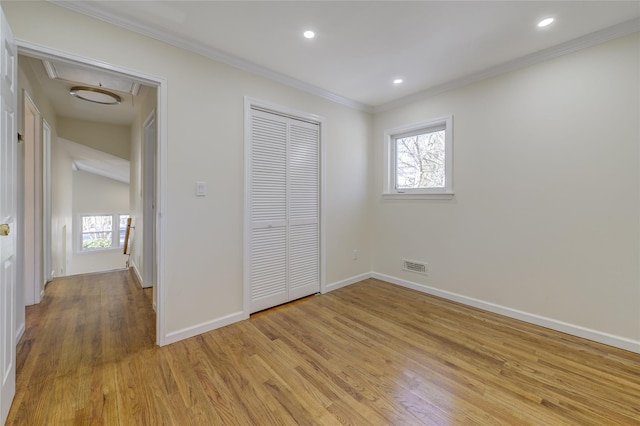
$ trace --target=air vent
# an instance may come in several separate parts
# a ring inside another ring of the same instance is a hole
[[[414,261],[414,260],[403,259],[403,265],[402,269],[408,271],[422,274],[427,275],[428,271],[427,266],[427,264],[423,262]]]

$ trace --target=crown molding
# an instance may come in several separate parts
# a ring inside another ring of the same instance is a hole
[[[423,91],[377,106],[372,109],[374,114],[390,110],[452,90],[509,72],[525,68],[532,65],[565,55],[640,31],[640,17],[577,38],[566,42],[501,64],[427,89]]]
[[[265,78],[348,107],[353,109],[370,113],[373,112],[373,107],[339,95],[284,74],[256,64],[220,50],[198,43],[170,35],[134,21],[101,10],[90,2],[81,2],[65,0],[48,0],[53,4],[73,11],[114,25],[200,55]]]
[[[58,76],[54,66],[53,65],[51,61],[43,59],[42,63],[47,74],[50,79],[54,80],[58,78]]]

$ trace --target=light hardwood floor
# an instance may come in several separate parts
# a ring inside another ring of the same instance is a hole
[[[154,345],[154,320],[150,291],[139,289],[128,271],[56,279],[48,285],[42,304],[27,309],[27,330],[18,348],[17,392],[7,425],[255,425],[306,424],[329,425],[416,425],[420,424],[587,425],[640,424],[640,355],[620,350],[459,305],[372,279],[320,296],[315,296],[255,315],[250,319],[160,349]]]

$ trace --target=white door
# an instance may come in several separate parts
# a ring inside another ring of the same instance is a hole
[[[28,93],[24,90],[24,170],[24,184],[23,193],[24,203],[22,223],[24,232],[24,252],[22,253],[24,261],[23,273],[24,281],[24,305],[31,305],[40,303],[41,294],[44,290],[43,255],[42,249],[43,237],[42,233],[43,227],[42,190],[43,185],[42,168],[42,150],[41,127],[42,119],[38,109]]]
[[[254,109],[251,113],[250,137],[249,186],[249,264],[250,312],[254,312],[312,294],[320,292],[319,177],[319,125]]]
[[[249,251],[251,302],[251,313],[284,303],[288,300],[287,283],[287,237],[286,233],[287,217],[287,181],[286,177],[287,159],[287,123],[282,119],[260,111],[252,111],[251,121],[250,184],[250,247]]]
[[[16,366],[15,356],[16,352],[15,330],[16,304],[16,274],[17,266],[16,249],[17,173],[17,135],[16,122],[17,100],[17,63],[16,46],[4,14],[0,12],[0,153],[0,223],[8,226],[8,235],[0,235],[0,317],[1,321],[0,332],[0,424],[4,424],[15,394]]]
[[[43,165],[43,255],[43,271],[44,277],[43,282],[48,283],[53,279],[52,262],[52,244],[51,237],[52,233],[51,226],[51,210],[52,206],[51,193],[51,126],[44,120],[42,121]]]
[[[156,169],[157,135],[156,128],[155,111],[149,115],[144,124],[143,153],[143,160],[142,164],[143,172],[143,240],[142,253],[143,259],[142,264],[142,287],[155,287],[156,279],[156,226],[155,222],[156,210],[155,206],[156,200],[156,188],[157,184],[156,175]],[[155,296],[156,292],[154,290],[154,306],[156,301]]]
[[[320,250],[319,219],[319,128],[317,124],[292,119],[289,123],[288,176],[288,195],[289,201],[288,224],[289,300],[294,300],[320,291],[320,275],[319,254]]]

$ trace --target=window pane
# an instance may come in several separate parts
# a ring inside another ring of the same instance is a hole
[[[113,243],[112,236],[112,232],[91,232],[87,233],[82,233],[82,249],[95,249],[108,248],[112,247]]]
[[[112,235],[112,215],[100,215],[96,216],[82,216],[82,249],[94,249],[109,248],[113,246]]]
[[[427,188],[445,188],[445,130],[438,131],[400,138],[396,138],[396,189]]]
[[[82,216],[82,232],[108,231],[112,230],[112,215],[103,215],[99,216]]]

